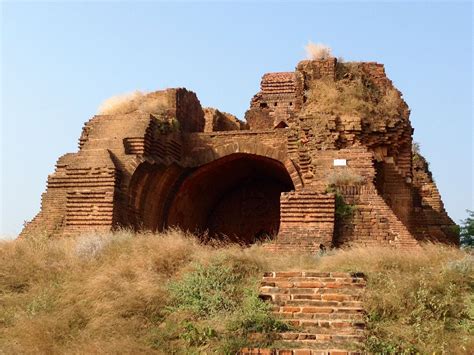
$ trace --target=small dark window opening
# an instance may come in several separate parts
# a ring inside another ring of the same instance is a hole
[[[267,103],[260,103],[260,108],[268,108],[268,107]]]
[[[276,102],[275,101],[274,106],[277,106],[279,104]]]
[[[292,106],[294,104],[291,102],[289,102],[289,106]]]
[[[280,128],[287,128],[288,126],[288,124],[286,122],[282,121],[280,121],[278,125],[275,126],[275,129]]]

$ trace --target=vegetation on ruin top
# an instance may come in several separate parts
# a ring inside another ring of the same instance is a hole
[[[272,346],[275,333],[283,331],[288,327],[273,317],[269,305],[257,298],[258,284],[264,271],[290,270],[361,271],[367,275],[368,284],[364,302],[368,313],[368,335],[364,350],[387,353],[467,353],[474,348],[473,256],[465,251],[441,245],[426,245],[418,250],[408,252],[392,248],[370,247],[330,251],[323,255],[270,253],[257,244],[247,249],[236,245],[203,245],[194,237],[175,231],[159,234],[135,234],[124,231],[109,235],[90,235],[73,239],[49,240],[41,237],[5,242],[0,245],[0,349],[6,353],[44,353],[53,354],[76,353],[233,353],[243,346]]]
[[[399,120],[408,118],[408,108],[401,96],[401,93],[392,86],[382,87],[376,85],[366,72],[362,68],[361,63],[355,62],[338,62],[336,68],[336,81],[326,79],[316,80],[312,80],[306,93],[307,101],[303,108],[303,114],[310,114],[315,112],[328,113],[339,115],[355,116],[360,118],[370,125],[372,129],[376,129],[378,123],[383,122],[384,126],[394,124]]]

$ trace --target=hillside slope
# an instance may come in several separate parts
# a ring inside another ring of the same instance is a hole
[[[258,289],[264,272],[302,270],[341,272],[365,272],[367,284],[363,299],[367,313],[367,336],[362,346],[367,351],[393,353],[470,353],[474,349],[473,300],[473,256],[463,251],[446,246],[426,245],[417,251],[377,248],[361,248],[331,251],[323,255],[296,254],[284,255],[269,252],[257,245],[247,248],[231,245],[203,246],[195,238],[176,231],[155,235],[137,235],[124,231],[109,235],[94,235],[51,241],[40,237],[0,243],[0,354],[24,353],[65,354],[104,353],[233,353],[245,347],[273,347],[277,345],[277,334],[288,330],[288,325],[273,316],[269,305],[258,298]]]

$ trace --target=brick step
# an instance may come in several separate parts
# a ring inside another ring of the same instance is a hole
[[[300,275],[286,275],[283,273],[279,273],[274,276],[264,276],[262,281],[272,281],[279,282],[277,281],[300,282],[313,282],[317,281],[322,282],[335,282],[333,281],[348,283],[358,283],[365,282],[364,278],[359,276],[352,276],[348,274],[335,274],[313,273],[306,273],[304,276]]]
[[[289,300],[284,302],[284,306],[303,306],[326,307],[362,307],[362,301],[341,301],[343,302],[324,300],[312,300],[304,299],[302,300]]]
[[[359,333],[363,332],[366,327],[365,321],[350,320],[342,319],[323,320],[317,319],[307,319],[303,318],[301,319],[291,319],[286,320],[287,323],[295,327],[299,327],[305,329],[305,331],[309,331],[311,328],[313,333],[318,332],[325,333],[329,332],[334,333]]]
[[[308,294],[313,294],[316,289],[324,289],[322,288],[330,289],[351,288],[355,289],[360,288],[364,288],[367,282],[363,279],[335,279],[331,278],[295,279],[287,278],[289,279],[282,279],[266,278],[261,281],[261,287],[267,287],[285,290],[309,290]],[[296,293],[306,293],[304,292],[293,292]]]
[[[362,307],[351,307],[347,306],[343,307],[334,307],[326,306],[328,307],[316,306],[295,306],[285,305],[280,307],[279,306],[279,310],[274,310],[274,314],[291,313],[293,316],[293,318],[298,317],[299,314],[304,314],[305,317],[311,314],[335,314],[341,317],[345,317],[346,315],[361,314],[363,315],[365,311]]]
[[[308,271],[303,273],[288,271],[289,272],[264,273],[264,279],[270,278],[274,278],[278,280],[288,279],[300,281],[304,280],[325,279],[341,280],[342,279],[346,280],[351,280],[355,279],[364,280],[364,275],[360,273],[348,273],[338,272],[340,273],[332,272],[314,272]]]
[[[286,321],[290,321],[293,319],[302,319],[322,321],[331,321],[333,320],[349,322],[365,322],[366,315],[362,312],[358,313],[348,313],[344,314],[338,313],[306,313],[302,312],[300,313],[282,312],[273,314],[278,318]]]
[[[314,343],[325,343],[329,342],[334,343],[340,342],[344,343],[345,342],[358,343],[364,341],[364,335],[360,334],[326,334],[316,333],[294,332],[287,332],[283,333],[279,333],[277,337],[281,340]]]
[[[323,290],[328,293],[308,294],[304,294],[284,295],[289,296],[288,300],[303,301],[323,300],[332,301],[336,301],[340,302],[347,301],[360,301],[362,297],[360,292],[355,292],[351,294],[349,293],[346,294],[342,293],[332,293],[332,290]]]
[[[240,351],[238,355],[360,355],[363,353],[356,351],[337,348],[331,346],[327,347],[318,347],[318,349],[303,348],[295,349],[281,349],[249,348],[245,348]]]
[[[293,296],[298,295],[304,295],[306,298],[301,299],[311,299],[315,300],[320,299],[315,295],[330,294],[360,294],[366,285],[363,283],[351,284],[332,282],[325,283],[316,281],[318,282],[305,283],[308,287],[285,286],[287,285],[276,286],[261,286],[260,291],[261,293],[270,295],[275,294],[288,296],[288,300],[295,299]],[[329,300],[329,297],[321,297],[321,300]],[[312,298],[307,296],[316,296]],[[333,298],[334,301],[337,298]]]

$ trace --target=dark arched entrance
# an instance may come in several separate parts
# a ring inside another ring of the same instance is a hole
[[[268,235],[274,235],[278,232],[280,221],[280,193],[294,189],[291,178],[283,164],[276,160],[258,155],[239,153],[234,153],[199,167],[187,176],[180,185],[170,203],[165,224],[170,227],[175,226],[197,233],[208,232],[210,238],[225,238],[244,244],[249,244]]]

